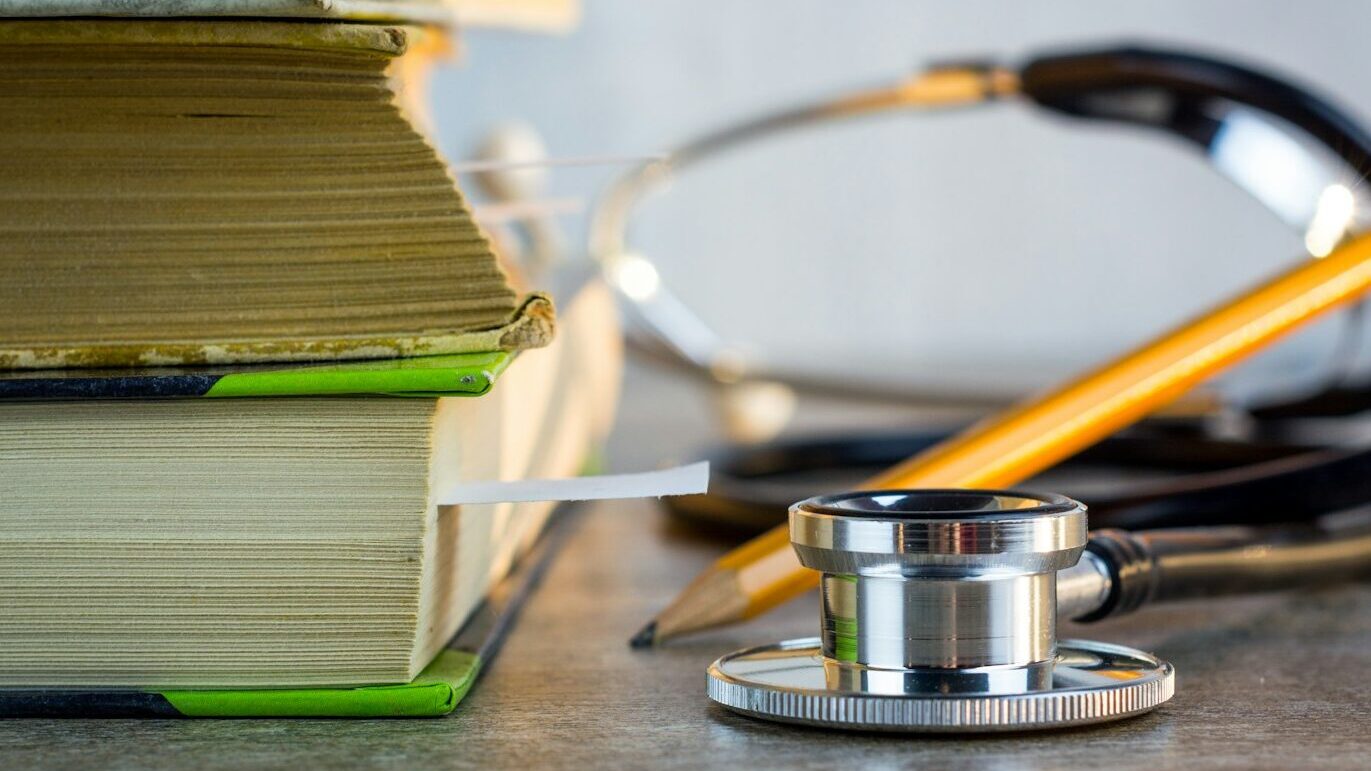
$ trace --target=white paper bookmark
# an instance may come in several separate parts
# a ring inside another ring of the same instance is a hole
[[[548,501],[575,501],[667,496],[705,493],[708,485],[709,464],[705,461],[658,471],[553,479],[535,479],[504,481],[481,481],[461,483],[453,486],[440,496],[439,505]]]

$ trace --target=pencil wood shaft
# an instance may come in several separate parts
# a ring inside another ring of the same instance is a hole
[[[1138,348],[1042,396],[1025,401],[868,480],[864,487],[875,489],[909,487],[996,487],[1019,483],[1169,403],[1201,381],[1323,313],[1353,301],[1371,287],[1371,236],[1362,236],[1320,260],[1303,263]],[[756,616],[816,586],[818,575],[801,567],[791,550],[787,525],[781,525],[726,554],[698,580],[659,619],[671,636]],[[739,608],[725,619],[714,613],[706,626],[667,621],[673,607]],[[704,597],[690,591],[692,587],[720,589],[744,595]]]

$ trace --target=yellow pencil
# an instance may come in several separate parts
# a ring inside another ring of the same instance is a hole
[[[1113,361],[1054,390],[990,418],[869,480],[865,486],[872,489],[907,487],[997,487],[1017,484],[1169,403],[1201,381],[1317,316],[1355,300],[1371,287],[1371,238],[1368,234],[1348,243],[1322,259],[1303,263]],[[633,639],[634,646],[655,644],[671,637],[756,616],[817,586],[817,574],[800,567],[791,549],[787,527],[782,525],[729,552],[693,581],[675,601]]]

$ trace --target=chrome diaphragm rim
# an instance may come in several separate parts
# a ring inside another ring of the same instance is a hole
[[[1173,666],[1146,653],[1125,647],[1093,641],[1059,640],[1051,689],[1018,693],[892,693],[887,687],[874,690],[853,689],[849,684],[862,678],[848,678],[844,687],[830,686],[833,666],[853,667],[824,659],[818,639],[809,638],[742,650],[719,658],[708,670],[708,697],[734,712],[775,721],[840,729],[920,733],[974,733],[1039,730],[1103,723],[1142,714],[1169,700],[1175,691]]]

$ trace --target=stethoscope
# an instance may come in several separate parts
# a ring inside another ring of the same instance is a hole
[[[712,385],[731,414],[753,405],[764,417],[724,421],[752,440],[751,423],[775,424],[776,402],[794,390],[918,401],[928,394],[890,392],[890,388],[770,371],[718,336],[663,284],[651,260],[627,246],[627,225],[636,205],[678,171],[783,131],[892,110],[954,108],[1019,97],[1025,102],[1073,117],[1126,123],[1161,130],[1201,149],[1213,167],[1301,233],[1312,257],[1322,256],[1347,234],[1361,230],[1366,181],[1371,175],[1371,136],[1343,111],[1306,90],[1232,62],[1159,49],[1121,48],[1047,54],[1013,70],[982,63],[940,65],[885,88],[859,91],[748,121],[686,143],[662,161],[643,164],[618,180],[593,216],[590,251],[624,302],[634,349]],[[1322,392],[1295,401],[1198,419],[1156,421],[1103,443],[1065,465],[1065,470],[1126,466],[1172,477],[1163,482],[1078,491],[1098,522],[1133,527],[1226,523],[1252,509],[1248,502],[1281,500],[1286,522],[1371,501],[1371,489],[1361,481],[1371,469],[1371,450],[1359,451],[1360,436],[1333,443],[1300,435],[1306,423],[1350,416],[1371,409],[1371,388],[1347,385],[1344,365]],[[933,443],[939,436],[877,434],[761,443],[744,441],[714,452],[711,495],[674,498],[668,505],[685,517],[746,532],[781,522],[789,502],[814,494],[819,471],[827,488],[864,477]],[[1344,340],[1355,340],[1353,317]],[[751,398],[759,391],[775,398]]]
[[[732,438],[745,442],[774,436],[790,416],[797,392],[926,403],[929,395],[855,378],[780,371],[720,336],[669,289],[652,260],[628,242],[628,227],[638,205],[682,172],[723,157],[730,151],[791,131],[900,110],[930,113],[1014,100],[1075,118],[1134,125],[1159,131],[1200,149],[1213,169],[1250,194],[1301,235],[1312,257],[1327,254],[1346,234],[1363,229],[1365,181],[1371,169],[1371,136],[1346,114],[1309,91],[1228,61],[1163,50],[1118,48],[1039,56],[1016,69],[981,63],[939,65],[888,86],[852,92],[740,123],[687,142],[661,160],[642,164],[619,178],[593,212],[588,252],[620,296],[630,321],[629,340],[640,354],[708,384],[717,395],[724,427]],[[1351,318],[1345,340],[1355,340]],[[1344,361],[1355,346],[1343,345]]]
[[[1371,503],[1371,448],[1364,443],[1309,442],[1298,435],[1302,418],[1352,415],[1371,407],[1371,391],[1335,380],[1314,397],[1244,413],[1239,431],[1212,432],[1204,422],[1146,424],[1098,445],[1067,465],[1113,464],[1165,473],[1166,479],[1094,491],[1087,497],[1093,530],[1087,535],[1085,506],[1072,498],[1015,491],[917,490],[845,493],[797,500],[793,481],[839,470],[859,479],[940,439],[939,435],[871,435],[736,446],[717,453],[711,495],[678,500],[676,510],[689,516],[760,529],[786,516],[800,562],[823,573],[821,637],[737,652],[716,661],[709,673],[709,696],[730,709],[769,719],[842,728],[914,731],[1003,731],[1095,723],[1145,712],[1171,698],[1175,671],[1155,656],[1121,646],[1055,639],[1055,619],[1098,620],[1166,599],[1278,588],[1359,575],[1371,561],[1371,536],[1363,521],[1332,523],[1321,515]],[[763,418],[732,423],[744,439],[771,433],[793,392],[921,397],[771,370],[723,340],[667,289],[651,260],[627,247],[626,230],[634,206],[675,172],[747,143],[793,128],[893,110],[961,107],[1016,97],[1062,115],[1155,128],[1201,149],[1212,167],[1301,233],[1311,257],[1325,256],[1349,233],[1360,232],[1364,184],[1371,173],[1371,137],[1343,112],[1302,88],[1230,62],[1162,49],[1120,48],[1048,54],[1013,69],[982,63],[941,65],[889,87],[857,92],[740,124],[689,143],[661,162],[644,165],[620,179],[592,218],[591,252],[628,310],[635,346],[737,398],[729,405],[763,403]]]
[[[708,670],[709,698],[732,710],[765,719],[843,729],[967,733],[1034,730],[1100,723],[1145,713],[1172,698],[1176,674],[1169,662],[1134,648],[1094,641],[1056,639],[1057,619],[1089,621],[1128,613],[1150,603],[1190,597],[1266,590],[1355,577],[1371,567],[1371,527],[1327,524],[1316,530],[1273,532],[1250,528],[1206,528],[1170,531],[1087,530],[1085,506],[1061,495],[989,490],[896,490],[846,493],[807,499],[789,508],[790,538],[801,563],[820,572],[820,636],[741,650],[718,658]]]

